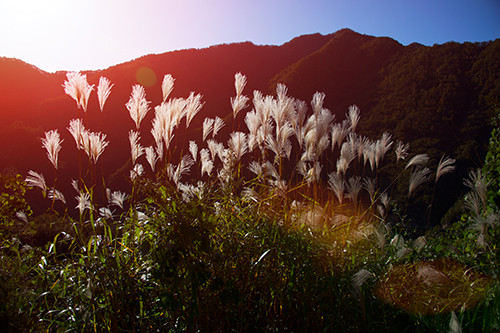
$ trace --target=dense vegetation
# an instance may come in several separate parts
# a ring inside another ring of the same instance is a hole
[[[230,99],[234,118],[246,108],[245,123],[248,133],[235,122],[226,144],[217,142],[223,119],[204,118],[202,140],[181,144],[188,137],[175,135],[194,118],[202,106],[199,95],[169,99],[174,79],[166,75],[150,129],[155,139],[151,146],[142,147],[143,117],[149,107],[140,85],[134,88],[127,106],[135,128],[129,132],[131,162],[129,174],[130,193],[109,190],[102,165],[109,141],[99,132],[91,132],[85,114],[102,111],[88,109],[89,87],[85,75],[71,73],[65,83],[65,92],[77,102],[81,118],[72,119],[68,128],[76,145],[78,167],[74,169],[73,192],[62,192],[59,155],[62,142],[57,130],[47,131],[42,141],[55,178],[47,183],[41,173],[31,171],[26,175],[1,176],[1,209],[0,322],[8,331],[203,331],[439,331],[491,331],[500,329],[500,307],[498,253],[499,228],[498,209],[498,130],[492,132],[484,169],[470,168],[463,181],[467,191],[457,204],[466,208],[444,225],[414,233],[412,207],[425,201],[424,217],[428,222],[440,203],[433,194],[446,185],[458,162],[442,153],[440,161],[432,161],[426,151],[418,151],[384,131],[374,138],[357,133],[360,110],[352,105],[344,119],[335,117],[323,104],[326,95],[315,93],[309,110],[306,103],[288,96],[286,86],[279,85],[275,97],[254,93],[251,109],[244,91],[247,79],[239,73],[235,77],[236,96]],[[44,214],[32,215],[26,196],[27,189],[48,207]],[[96,88],[102,110],[111,87],[104,81]],[[431,195],[426,195],[423,186],[429,186]],[[76,190],[75,201],[67,197]]]

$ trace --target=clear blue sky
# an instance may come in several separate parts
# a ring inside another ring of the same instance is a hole
[[[0,56],[18,58],[47,71],[101,69],[151,53],[158,53],[187,48],[200,48],[223,43],[251,41],[257,44],[280,45],[299,35],[314,33],[328,34],[346,27],[363,34],[392,37],[404,45],[417,42],[427,45],[440,44],[449,41],[485,41],[500,38],[500,0],[300,0],[90,0],[0,0]]]

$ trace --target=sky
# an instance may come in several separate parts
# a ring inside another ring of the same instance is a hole
[[[417,42],[426,45],[441,44],[450,41],[462,42],[469,41],[473,42],[493,40],[500,37],[500,0],[276,0],[0,0],[0,56],[18,58],[48,72],[62,70],[73,71],[102,69],[146,55],[191,48],[203,48],[218,44],[249,41],[259,45],[280,45],[300,35],[316,33],[329,34],[343,28],[349,28],[362,34],[391,37],[405,45]]]

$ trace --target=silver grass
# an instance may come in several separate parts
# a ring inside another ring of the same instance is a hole
[[[130,175],[130,179],[133,181],[139,177],[144,173],[144,169],[142,165],[143,164],[136,163],[132,169],[131,168]]]
[[[353,285],[356,290],[360,290],[360,289],[365,282],[373,276],[373,274],[369,271],[365,269],[361,269],[353,275],[352,280]]]
[[[79,119],[74,119],[70,121],[69,127],[67,128],[73,137],[75,141],[77,149],[79,150],[83,148],[82,138],[86,130],[84,125],[83,124],[82,119],[78,118]]]
[[[217,141],[210,139],[211,140],[207,140],[208,149],[209,149],[211,155],[211,159],[215,161],[215,157],[218,156],[222,161],[222,157],[223,149],[224,149],[223,144],[217,142]]]
[[[203,122],[203,141],[205,141],[207,137],[213,129],[214,121],[214,119],[210,118],[205,118]]]
[[[452,333],[462,333],[462,327],[454,311],[452,311],[450,320],[449,325],[449,332]]]
[[[308,184],[315,183],[319,182],[321,178],[321,174],[322,166],[319,162],[317,160],[307,172],[306,181],[307,179]]]
[[[424,169],[417,169],[412,172],[410,176],[409,184],[408,197],[411,197],[412,194],[417,187],[422,184],[429,180],[430,169],[426,168],[422,168]]]
[[[23,211],[17,211],[15,215],[17,219],[26,223],[28,223],[28,219],[26,213]]]
[[[140,139],[139,132],[131,130],[129,132],[129,139],[131,150],[131,154],[132,162],[133,166],[135,164],[137,159],[145,153],[144,148],[139,142]]]
[[[155,152],[155,148],[153,146],[149,146],[145,148],[145,153],[146,159],[148,162],[153,172],[155,171],[156,161],[157,163],[158,158]]]
[[[182,176],[182,175],[189,174],[190,168],[194,163],[194,160],[188,155],[186,155],[182,157],[181,161],[178,165],[176,169],[173,177],[173,181],[177,184],[179,183]]]
[[[314,115],[319,115],[323,107],[324,100],[325,96],[325,94],[321,92],[316,92],[313,96],[312,101],[311,99],[311,104]]]
[[[130,116],[135,123],[138,130],[142,120],[150,109],[149,103],[146,98],[144,87],[138,84],[137,84],[132,87],[132,92],[129,100],[126,104],[126,108],[128,109]]]
[[[80,191],[78,184],[78,181],[74,179],[71,182],[72,187],[74,188],[77,193],[81,192]]]
[[[60,136],[57,130],[52,130],[45,133],[45,138],[42,138],[42,146],[47,150],[47,154],[48,158],[53,165],[55,169],[58,169],[58,156],[60,151],[62,147],[61,144],[64,141],[60,139]]]
[[[332,150],[334,150],[335,146],[341,147],[342,143],[346,136],[348,132],[345,127],[338,123],[337,123],[332,126],[331,132]]]
[[[250,99],[246,96],[242,95],[243,90],[246,84],[246,76],[242,75],[241,73],[237,73],[236,75],[235,73],[235,83],[236,95],[235,97],[230,99],[232,108],[233,110],[233,117],[237,117],[236,116],[239,112],[240,111],[246,107],[249,100]]]
[[[240,160],[243,155],[248,152],[248,147],[247,136],[245,133],[241,132],[234,132],[230,134],[230,138],[228,142],[228,147],[234,152],[236,159],[236,160]]]
[[[68,80],[64,82],[63,86],[66,94],[73,98],[76,102],[78,108],[82,108],[86,112],[87,110],[87,106],[91,91],[92,91],[94,86],[88,84],[86,75],[80,73],[74,72],[70,72],[66,74],[67,79]]]
[[[161,87],[162,90],[163,102],[165,102],[172,91],[174,86],[174,82],[175,80],[170,73],[166,75],[164,75],[164,76]]]
[[[381,194],[379,198],[380,201],[384,207],[386,211],[388,210],[390,202],[390,198],[388,194],[385,192]]]
[[[105,103],[109,96],[111,92],[111,88],[114,86],[108,79],[104,77],[100,77],[99,82],[97,89],[97,94],[100,108],[101,112],[103,111]]]
[[[242,189],[241,195],[243,200],[249,202],[247,201],[259,202],[259,197],[258,193],[252,188],[246,187]]]
[[[186,128],[189,127],[190,123],[196,114],[198,114],[204,104],[201,101],[202,95],[200,94],[195,95],[192,91],[186,102]]]
[[[396,162],[397,164],[400,160],[404,160],[408,156],[409,144],[405,144],[401,141],[398,141],[396,147],[395,154],[396,152]]]
[[[363,186],[364,188],[368,193],[370,197],[370,201],[373,202],[375,198],[376,186],[376,179],[374,178],[364,178],[363,181]]]
[[[266,174],[266,175],[270,176],[276,180],[278,180],[280,177],[278,172],[274,164],[273,164],[268,161],[267,160],[263,166],[265,170]]]
[[[350,124],[350,128],[352,132],[355,132],[356,128],[360,118],[360,110],[358,106],[354,105],[350,106],[349,106],[348,110],[348,114],[346,116],[349,120]]]
[[[66,204],[66,200],[63,194],[59,190],[55,189],[50,189],[47,195],[48,198],[52,200],[58,200],[62,202],[64,204]]]
[[[259,128],[261,125],[261,118],[259,114],[254,110],[250,110],[252,111],[247,112],[244,119],[245,123],[246,124],[250,134],[251,134],[256,136]]]
[[[418,154],[413,157],[407,164],[405,168],[406,169],[410,167],[411,166],[419,166],[424,165],[428,162],[429,158],[429,156],[428,155],[424,153],[425,154]]]
[[[195,141],[189,141],[189,150],[193,159],[196,163],[197,160],[198,148],[198,146]]]
[[[76,207],[79,211],[81,216],[85,211],[85,210],[90,209],[91,211],[92,207],[89,193],[81,191],[78,196],[75,197],[78,203]]]
[[[342,175],[333,172],[328,175],[328,185],[329,189],[333,191],[336,196],[338,200],[341,206],[343,201],[345,188],[345,183]]]
[[[248,169],[258,177],[262,175],[263,173],[263,168],[262,164],[259,163],[255,161],[251,161],[248,167]]]
[[[93,163],[95,164],[104,151],[104,149],[108,146],[109,142],[105,141],[106,135],[99,132],[96,133],[94,132],[89,133],[87,131],[85,136],[83,140],[88,142],[87,148],[88,146],[87,154]]]
[[[452,165],[455,163],[455,159],[450,158],[443,155],[441,158],[437,168],[435,182],[437,182],[439,178],[443,175],[447,173],[453,172],[455,169],[455,165]]]
[[[379,140],[376,141],[376,168],[380,162],[384,157],[393,144],[391,139],[391,135],[389,133],[385,132],[384,132],[382,136]]]
[[[371,171],[375,171],[377,162],[376,159],[376,142],[373,142],[369,141],[364,145],[363,151],[363,155],[364,165],[366,165],[367,160],[370,164]]]
[[[202,176],[206,173],[210,176],[212,171],[214,167],[213,161],[210,158],[208,149],[205,148],[200,151],[200,159],[202,164],[201,169],[201,176]]]
[[[46,192],[47,190],[47,186],[43,175],[31,170],[28,173],[28,175],[25,180],[28,186],[33,187],[39,187],[42,191]]]
[[[487,189],[490,184],[491,183],[486,180],[486,176],[482,172],[479,168],[475,171],[469,171],[469,178],[464,180],[464,185],[470,188],[469,197],[481,202],[482,204],[483,210],[486,210],[486,199]]]
[[[107,219],[111,219],[113,218],[113,214],[111,210],[107,207],[103,207],[99,208],[99,215],[104,218]]]
[[[224,127],[224,121],[219,117],[217,115],[214,121],[213,129],[212,134],[212,138],[214,138],[222,127]]]
[[[362,187],[361,177],[357,176],[356,176],[349,178],[349,179],[347,183],[347,188],[348,196],[351,200],[352,202],[356,203],[359,195],[359,193]]]

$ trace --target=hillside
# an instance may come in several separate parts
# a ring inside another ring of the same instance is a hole
[[[225,136],[233,128],[246,129],[242,115],[237,116],[237,124],[232,124],[230,97],[234,95],[234,73],[241,72],[247,76],[248,83],[243,93],[252,98],[254,89],[273,95],[276,83],[284,83],[288,88],[288,94],[309,103],[316,90],[326,93],[325,106],[334,112],[338,121],[342,121],[349,105],[356,104],[361,108],[360,132],[371,137],[379,136],[384,130],[392,133],[395,139],[410,143],[412,153],[427,152],[434,166],[444,152],[457,159],[459,169],[455,178],[448,181],[457,185],[438,213],[438,217],[442,216],[460,194],[461,178],[469,168],[479,166],[483,161],[491,128],[489,120],[494,106],[500,99],[500,40],[471,44],[450,43],[428,47],[416,44],[405,46],[390,38],[361,35],[349,29],[344,29],[326,36],[317,34],[298,37],[280,46],[258,46],[249,42],[214,46],[204,49],[192,49],[145,56],[101,71],[86,72],[89,83],[97,85],[100,76],[108,77],[114,85],[103,114],[99,110],[95,92],[90,98],[88,111],[84,116],[88,129],[105,132],[110,143],[104,154],[103,170],[114,187],[122,186],[128,172],[121,174],[116,170],[128,170],[129,153],[128,131],[134,127],[125,105],[130,95],[132,84],[139,83],[145,86],[147,98],[153,108],[161,102],[161,81],[164,74],[171,74],[176,79],[172,97],[187,97],[191,91],[203,94],[203,110],[193,120],[188,134],[177,132],[179,151],[181,143],[201,139],[201,125],[205,117],[221,116],[226,121]],[[27,173],[31,168],[48,175],[53,172],[42,148],[40,139],[45,131],[58,128],[64,140],[58,179],[68,183],[77,164],[74,142],[66,128],[71,120],[81,113],[62,87],[65,77],[65,72],[47,73],[17,59],[0,58],[0,110],[3,120],[0,126],[0,173]],[[148,133],[154,111],[151,110],[142,125],[143,133]],[[143,134],[143,146],[153,141],[152,136]]]

